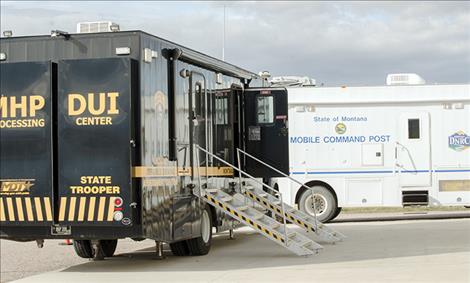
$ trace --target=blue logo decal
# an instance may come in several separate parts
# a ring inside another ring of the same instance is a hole
[[[463,131],[459,131],[454,134],[448,137],[448,142],[449,148],[450,148],[456,151],[462,151],[470,147],[470,136],[466,135]]]

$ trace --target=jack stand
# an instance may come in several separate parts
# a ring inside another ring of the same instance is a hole
[[[155,241],[156,247],[156,251],[157,259],[161,260],[165,258],[163,254],[163,242],[157,241]]]
[[[42,239],[36,239],[37,247],[39,248],[43,248],[44,244],[44,240]]]
[[[91,243],[91,247],[93,251],[93,260],[95,261],[104,260],[104,255],[102,251],[101,244],[99,240],[92,240]]]
[[[234,236],[234,231],[235,230],[231,229],[229,231],[229,240],[234,240],[235,239]]]

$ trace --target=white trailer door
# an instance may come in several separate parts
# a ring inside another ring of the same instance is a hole
[[[431,186],[431,164],[430,131],[430,117],[428,112],[416,112],[412,113],[401,113],[399,120],[399,126],[400,140],[397,144],[397,164],[400,177],[400,185],[403,187],[420,187]]]

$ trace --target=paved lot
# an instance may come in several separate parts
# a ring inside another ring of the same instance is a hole
[[[470,219],[450,219],[448,220],[413,220],[386,222],[336,223],[330,225],[348,236],[345,242],[334,245],[324,245],[325,249],[320,254],[306,258],[297,257],[246,228],[241,229],[236,235],[236,240],[228,240],[226,235],[216,236],[210,255],[201,257],[174,257],[166,250],[166,260],[156,260],[153,250],[153,242],[149,241],[140,242],[124,241],[120,242],[117,257],[100,262],[92,262],[75,257],[71,246],[59,246],[57,241],[49,241],[43,250],[37,249],[33,243],[18,243],[1,241],[1,253],[2,281],[10,280],[54,269],[61,269],[54,272],[44,273],[23,279],[21,282],[107,282],[111,281],[158,282],[173,282],[177,281],[196,282],[311,282],[315,281],[334,282],[470,282]]]

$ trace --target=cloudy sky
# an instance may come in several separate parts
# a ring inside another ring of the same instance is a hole
[[[53,28],[75,33],[77,22],[109,20],[120,24],[122,30],[143,30],[219,58],[222,56],[224,4],[226,8],[225,60],[255,72],[268,69],[273,75],[297,75],[313,77],[320,83],[327,85],[383,85],[387,73],[406,72],[418,73],[429,83],[470,83],[470,2],[260,2],[135,2],[115,1],[93,2],[12,2],[1,0],[1,30],[13,30],[15,36],[25,35],[49,34]]]

